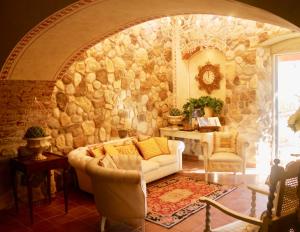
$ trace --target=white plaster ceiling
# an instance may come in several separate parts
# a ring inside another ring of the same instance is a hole
[[[7,77],[8,79],[37,80],[55,80],[63,68],[77,52],[97,41],[133,25],[150,19],[173,15],[204,13],[208,14],[227,15],[260,21],[285,27],[295,30],[299,30],[299,28],[285,20],[269,12],[238,2],[226,0],[220,0],[216,1],[208,0],[153,0],[149,1],[143,0],[99,0],[88,3],[60,18],[35,34],[29,41],[18,53],[6,70],[9,70]]]

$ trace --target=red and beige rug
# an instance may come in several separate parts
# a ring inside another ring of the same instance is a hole
[[[167,228],[170,228],[205,207],[205,204],[199,201],[199,197],[205,196],[215,200],[233,191],[236,187],[232,186],[209,183],[191,176],[183,176],[179,175],[169,179],[164,180],[154,185],[147,186],[147,206],[148,212],[146,218],[149,221]]]

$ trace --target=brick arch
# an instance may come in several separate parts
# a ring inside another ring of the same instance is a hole
[[[35,27],[23,37],[10,54],[1,70],[0,79],[25,80],[54,80],[58,78],[82,51],[84,51],[98,41],[126,28],[145,21],[156,18],[173,15],[202,13],[224,15],[233,12],[236,17],[246,18],[279,25],[290,28],[297,29],[294,25],[279,17],[273,14],[257,8],[238,2],[223,0],[216,3],[209,0],[200,1],[196,0],[179,1],[167,0],[153,0],[150,5],[149,2],[144,0],[132,0],[128,1],[118,0],[81,0],[61,10],[47,18]]]

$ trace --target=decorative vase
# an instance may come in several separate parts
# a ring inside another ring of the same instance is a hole
[[[212,117],[213,115],[213,111],[211,107],[204,107],[204,117]]]
[[[125,138],[127,136],[128,132],[126,129],[118,129],[118,134],[120,138]]]
[[[194,130],[193,126],[191,122],[184,122],[183,125],[183,130],[188,131],[193,131]]]
[[[43,155],[43,152],[49,148],[51,136],[45,136],[47,137],[30,138],[26,138],[27,142],[26,148],[27,147],[32,153],[32,159],[37,160],[43,160],[47,158],[47,157]]]
[[[178,128],[178,126],[182,121],[184,117],[183,115],[175,116],[168,115],[168,123],[172,125],[173,128]]]

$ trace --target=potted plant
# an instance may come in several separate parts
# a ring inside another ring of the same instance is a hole
[[[177,108],[171,108],[169,112],[168,118],[168,122],[175,128],[177,128],[178,124],[180,124],[182,120],[184,117],[181,111]]]
[[[183,106],[183,113],[186,119],[190,121],[191,121],[192,117],[196,110],[197,116],[197,117],[201,117],[205,115],[205,107],[210,107],[215,115],[220,115],[221,112],[224,104],[223,101],[214,97],[206,96],[201,96],[203,97],[195,98],[190,98]]]
[[[50,146],[50,142],[51,137],[47,135],[42,127],[37,126],[33,126],[29,128],[28,128],[24,136],[24,138],[27,142],[27,143],[26,147],[31,151],[33,155],[32,158],[36,160],[43,160],[47,158],[42,153]]]

